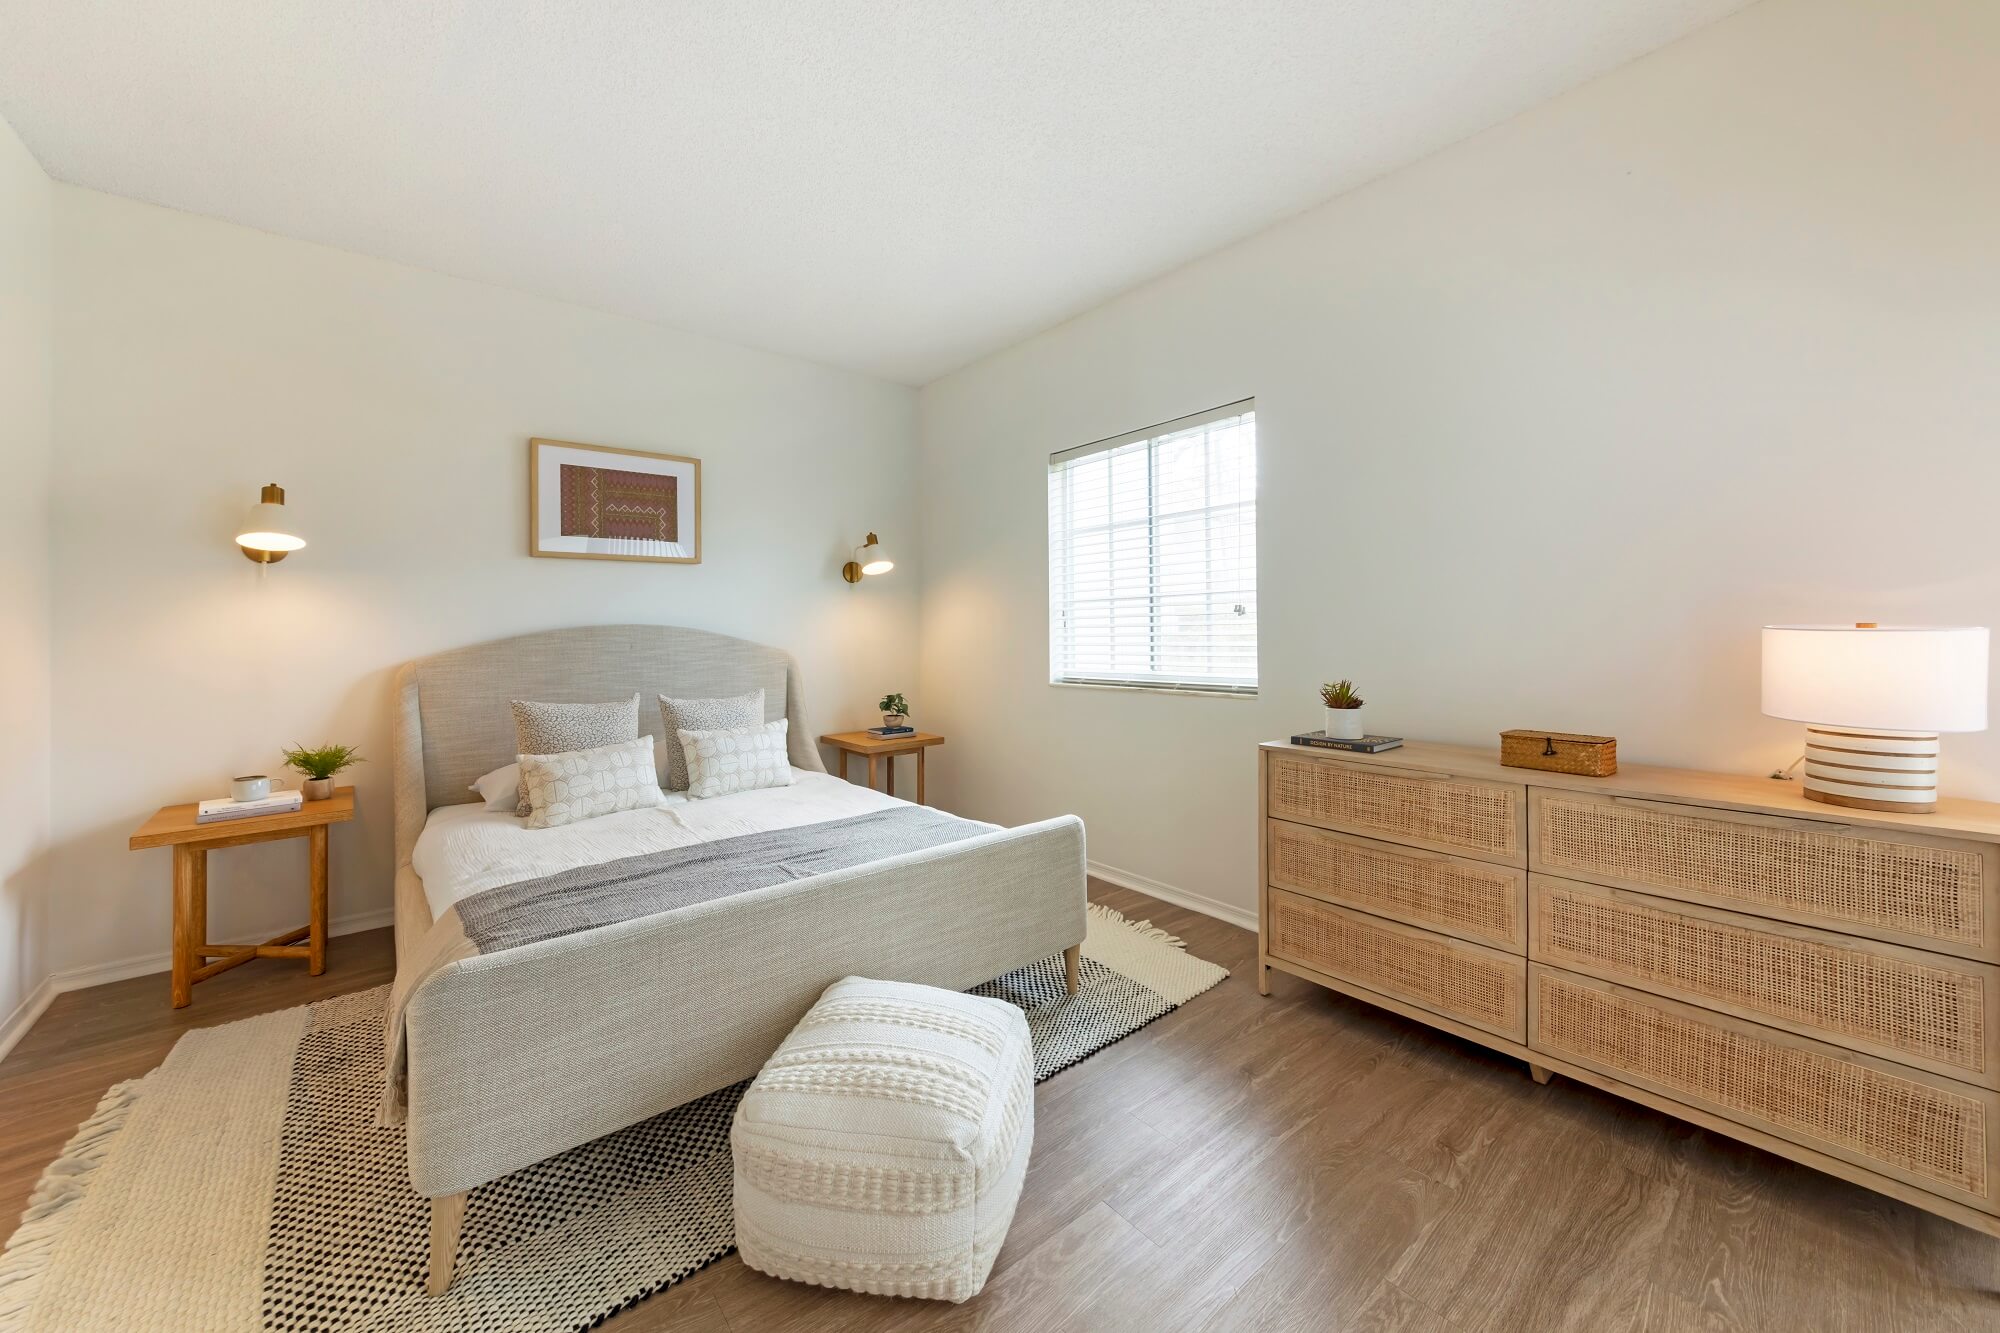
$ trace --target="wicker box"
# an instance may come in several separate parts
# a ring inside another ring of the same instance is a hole
[[[1583,776],[1602,777],[1613,775],[1617,769],[1616,742],[1612,736],[1520,730],[1501,732],[1501,761],[1503,765]]]

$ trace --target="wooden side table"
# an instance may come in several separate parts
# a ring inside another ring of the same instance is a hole
[[[925,803],[926,765],[925,756],[929,747],[944,743],[945,737],[936,734],[920,732],[888,737],[878,736],[864,730],[823,735],[819,740],[837,751],[840,777],[847,778],[849,756],[864,756],[868,762],[867,785],[874,788],[879,761],[887,760],[886,793],[894,796],[894,757],[914,753],[917,757],[917,780],[916,803]]]
[[[163,807],[131,836],[127,846],[135,850],[166,846],[172,849],[173,912],[171,990],[173,1008],[189,1006],[193,985],[254,958],[298,958],[307,960],[311,976],[324,973],[327,928],[328,826],[354,819],[354,788],[341,786],[327,801],[306,801],[298,811],[203,824],[196,823],[197,803]],[[293,838],[309,839],[310,913],[308,924],[258,944],[213,944],[207,942],[207,853],[211,850]]]

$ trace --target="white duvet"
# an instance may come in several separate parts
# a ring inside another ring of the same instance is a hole
[[[671,793],[663,807],[621,812],[551,829],[529,830],[524,819],[474,803],[441,807],[432,812],[413,850],[413,867],[421,878],[433,920],[460,899],[481,891],[582,866],[747,834],[834,820],[896,807],[905,802],[826,774],[794,769],[794,785],[697,800]]]

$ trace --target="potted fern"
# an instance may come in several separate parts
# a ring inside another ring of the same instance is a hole
[[[1344,680],[1323,684],[1319,690],[1325,709],[1324,735],[1333,739],[1360,739],[1364,734],[1362,711],[1364,701],[1357,693],[1352,681]]]
[[[878,707],[882,714],[884,727],[899,727],[907,725],[909,708],[904,697],[900,692],[885,695],[879,702]]]
[[[302,793],[305,800],[330,800],[334,790],[333,778],[338,773],[362,760],[356,747],[330,743],[315,747],[296,746],[282,752],[287,766],[303,775]]]

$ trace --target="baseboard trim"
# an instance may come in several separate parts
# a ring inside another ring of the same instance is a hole
[[[64,970],[53,974],[44,985],[52,987],[51,995],[168,971],[171,966],[171,955],[165,951]],[[393,907],[357,915],[331,919],[328,924],[329,936],[340,936],[391,925],[394,918]],[[245,936],[273,933],[269,930],[240,932]]]
[[[4,1058],[46,1010],[58,992],[53,977],[44,977],[40,983],[30,992],[0,1026],[0,1058]]]
[[[1208,916],[1253,933],[1257,932],[1258,920],[1256,913],[1131,872],[1091,860],[1086,863],[1089,874],[1113,884],[1142,893]]]

